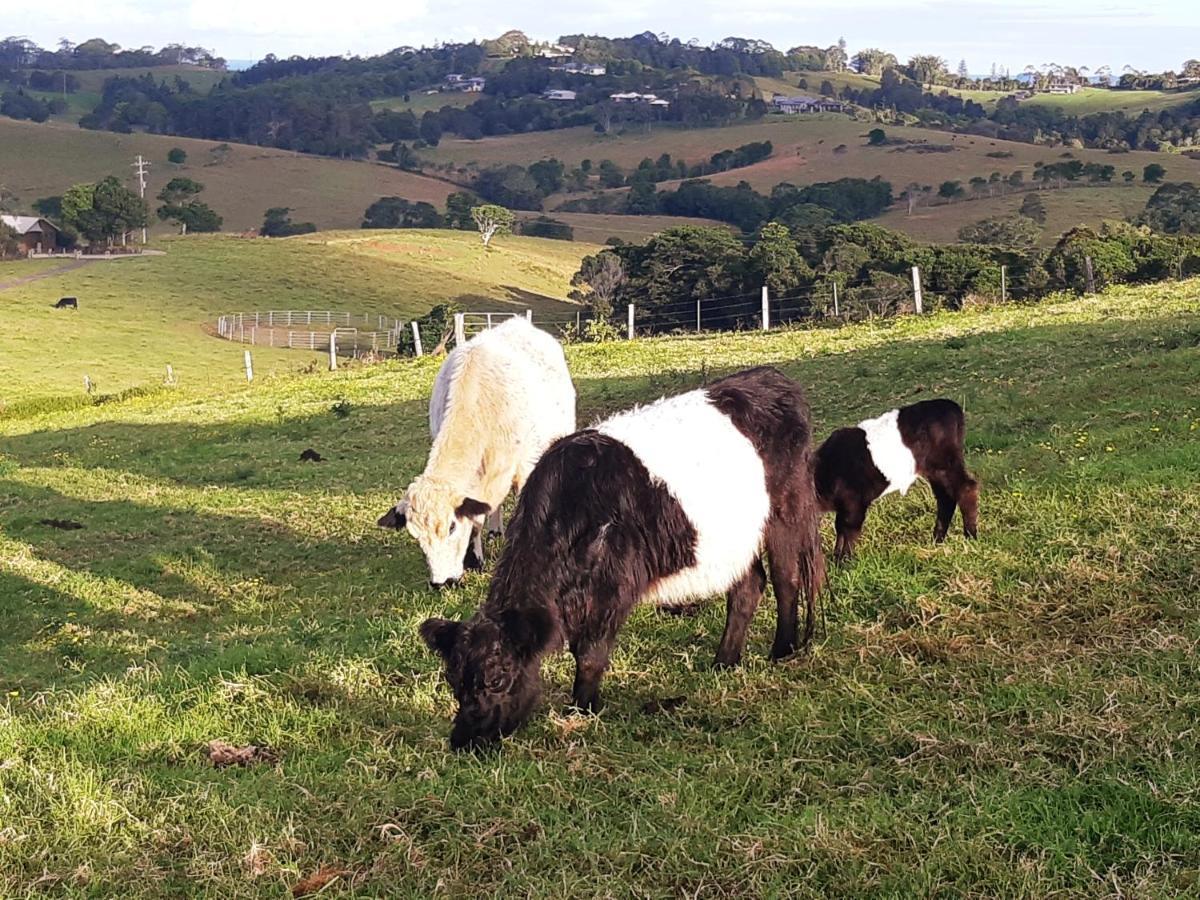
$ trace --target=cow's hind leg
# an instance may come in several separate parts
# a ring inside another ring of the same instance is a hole
[[[597,713],[601,710],[600,683],[609,664],[611,649],[611,640],[583,640],[571,647],[576,663],[576,669],[572,697],[572,707],[576,710],[588,713]]]
[[[724,631],[716,654],[715,663],[716,667],[733,667],[740,663],[745,644],[747,630],[759,603],[766,583],[766,576],[761,559],[756,557],[747,572],[729,590],[727,597],[727,618]]]
[[[976,538],[978,533],[978,493],[979,489],[978,482],[967,473],[965,483],[959,488],[957,500],[963,519],[964,535],[968,538]]]
[[[953,483],[953,479],[943,473],[934,473],[928,480],[935,496],[937,507],[937,515],[934,533],[934,541],[939,544],[945,540],[957,506],[957,492]]]

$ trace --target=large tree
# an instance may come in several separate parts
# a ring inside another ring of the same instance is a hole
[[[571,298],[588,304],[597,318],[606,319],[611,315],[616,297],[626,278],[624,267],[620,258],[613,251],[603,251],[597,254],[585,257],[578,272],[572,277],[571,284],[575,289],[570,294]]]
[[[987,219],[961,227],[958,233],[959,240],[965,243],[996,246],[1009,249],[1027,249],[1035,245],[1041,234],[1041,227],[1030,218],[1023,216]]]
[[[158,218],[164,221],[173,221],[179,226],[181,235],[191,232],[214,232],[220,230],[223,219],[205,203],[196,198],[205,189],[202,184],[185,177],[175,177],[156,195],[163,205],[156,211]]]
[[[772,222],[763,226],[758,239],[748,254],[746,270],[750,282],[767,286],[770,295],[776,297],[788,294],[813,277],[813,272],[801,255],[787,227],[777,222]]]
[[[948,64],[944,58],[934,55],[915,55],[909,59],[906,69],[909,76],[923,85],[934,85],[947,74]]]
[[[93,243],[105,241],[110,244],[119,237],[124,243],[130,231],[147,225],[148,216],[146,204],[135,192],[123,186],[115,176],[109,176],[95,184],[76,184],[64,194],[62,204],[64,224]]]
[[[471,209],[471,216],[479,231],[484,248],[488,248],[492,239],[498,235],[510,233],[515,220],[514,214],[510,210],[495,204],[484,204]]]

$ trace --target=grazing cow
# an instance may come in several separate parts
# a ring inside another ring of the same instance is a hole
[[[71,308],[78,310],[78,305],[77,298],[73,297],[62,297],[54,304],[54,308],[59,309]]]
[[[965,536],[977,536],[978,484],[964,464],[965,417],[960,405],[948,399],[935,399],[892,410],[851,428],[838,429],[818,448],[814,457],[814,483],[823,512],[836,512],[836,534],[835,559],[841,562],[851,557],[870,505],[881,496],[897,490],[904,495],[919,475],[929,481],[937,501],[937,522],[933,536],[936,542],[944,541],[957,505],[962,511]]]
[[[817,505],[810,470],[810,429],[807,403],[800,386],[772,368],[757,368],[730,376],[706,387],[637,408],[557,441],[540,460],[521,494],[486,602],[468,622],[429,618],[420,627],[421,638],[441,657],[458,705],[450,741],[454,749],[486,745],[514,731],[528,719],[540,696],[540,659],[565,643],[576,659],[573,706],[586,712],[600,709],[599,688],[618,632],[638,600],[669,606],[727,591],[727,619],[715,660],[719,667],[740,663],[748,628],[767,581],[761,555],[766,549],[778,613],[771,658],[782,658],[811,642],[816,594],[824,580]],[[803,637],[797,640],[799,593],[807,598]]]
[[[456,582],[463,575],[465,558],[470,563],[469,550],[481,558],[483,550],[479,533],[487,514],[497,511],[512,489],[519,491],[548,444],[575,429],[575,394],[560,343],[519,316],[484,332],[450,353],[435,379],[430,406],[430,422],[433,444],[424,472],[410,484],[402,500],[377,521],[381,527],[406,528],[418,542],[429,565],[430,585],[437,587]]]

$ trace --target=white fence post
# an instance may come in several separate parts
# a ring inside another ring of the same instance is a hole
[[[417,321],[415,320],[411,322],[412,331],[414,337],[415,353],[418,358],[423,355],[421,337]]]
[[[454,313],[454,334],[456,345],[461,346],[465,341],[464,313]]]
[[[337,360],[337,334],[336,329],[330,332],[329,355],[329,365],[330,371],[336,371],[338,367]]]
[[[634,339],[634,317],[635,315],[634,304],[630,303],[627,308],[627,337],[630,341]]]
[[[832,283],[834,313],[835,317],[840,317],[838,291],[838,286],[836,281]]]
[[[1007,283],[1006,274],[1007,266],[1002,264],[1001,269],[1001,285],[1002,301],[1007,302]]]
[[[765,284],[761,290],[761,304],[762,330],[766,331],[770,329],[769,299],[768,288]]]
[[[166,366],[166,381],[167,385],[173,386],[177,384],[176,377],[172,365],[168,364]]]
[[[533,318],[533,312],[532,308],[527,308],[525,312],[526,318],[528,322],[532,324]]]
[[[244,355],[244,362],[247,381],[252,382],[254,377],[253,372],[252,358],[250,350],[245,350]]]
[[[912,266],[912,275],[915,311],[919,314],[923,312],[923,302],[921,280],[919,266]]]

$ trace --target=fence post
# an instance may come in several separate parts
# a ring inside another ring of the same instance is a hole
[[[329,365],[330,371],[336,371],[338,367],[336,354],[337,350],[337,336],[336,329],[330,332],[329,355]]]
[[[838,293],[838,286],[836,281],[832,283],[834,313],[835,317],[840,317]]]
[[[581,333],[581,311],[577,310],[576,317],[576,336],[578,337]]]
[[[527,322],[532,324],[533,320],[533,312],[532,308],[527,308],[525,312]]]
[[[761,310],[762,330],[769,330],[770,326],[769,301],[768,287],[764,285],[761,290]]]
[[[166,366],[166,373],[167,377],[166,382],[168,385],[173,386],[177,384],[176,377],[174,373],[172,365],[168,364]]]
[[[1007,265],[1001,265],[1001,283],[1002,303],[1007,301]]]
[[[632,340],[634,339],[634,321],[635,311],[634,304],[630,303],[627,308],[627,339]]]
[[[699,335],[701,331],[701,299],[698,298],[696,302],[696,331]]]
[[[1086,288],[1088,294],[1095,293],[1095,281],[1092,257],[1088,254],[1085,258]]]
[[[94,387],[93,383],[90,378],[86,373],[83,377],[83,381],[85,392],[86,394],[90,395],[93,393]]]
[[[415,319],[411,324],[414,339],[415,353],[417,357],[421,357],[423,353],[420,331],[419,330],[418,323]]]
[[[915,311],[919,314],[923,312],[923,301],[920,271],[918,266],[912,266],[912,275]]]
[[[492,328],[492,313],[487,311],[486,316],[486,326],[488,329]]]
[[[251,351],[246,349],[244,352],[244,361],[246,376],[248,383],[253,381],[253,369]]]
[[[456,345],[461,346],[465,341],[464,313],[454,313],[454,334]]]

